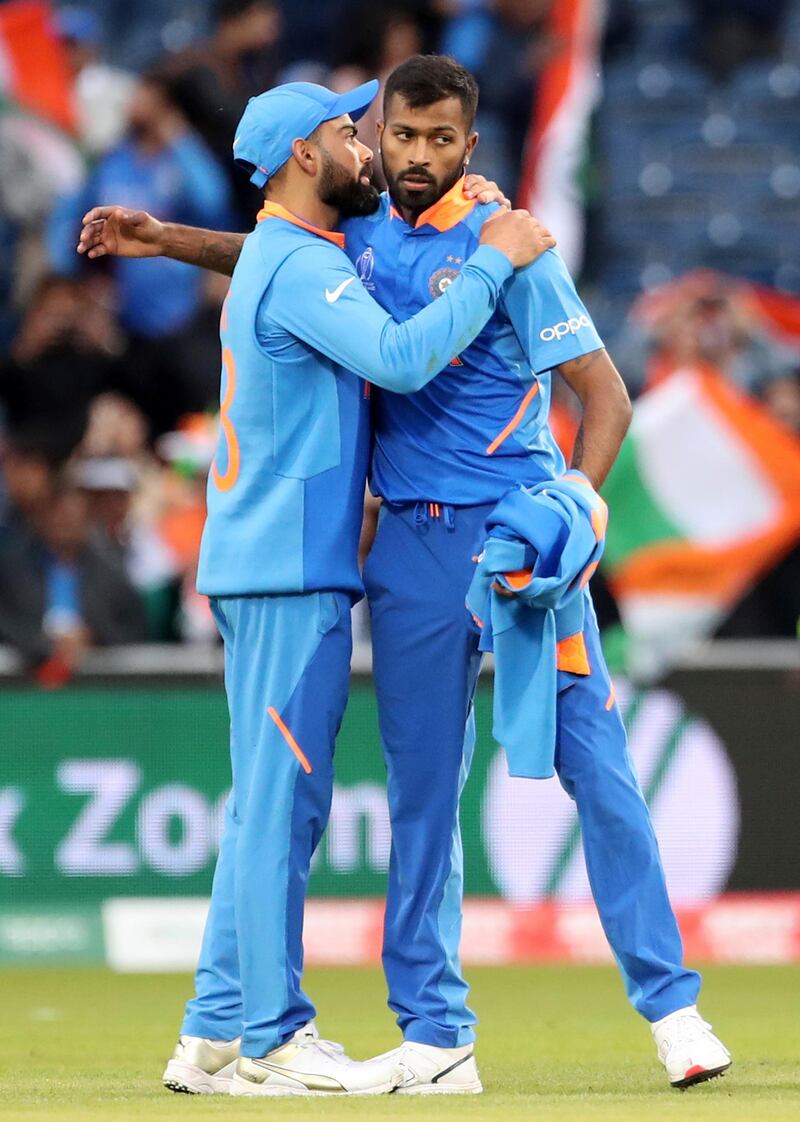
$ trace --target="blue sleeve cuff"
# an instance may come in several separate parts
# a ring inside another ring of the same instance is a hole
[[[493,246],[481,244],[468,259],[465,266],[477,269],[495,285],[498,293],[507,279],[513,274],[514,270],[509,258]]]

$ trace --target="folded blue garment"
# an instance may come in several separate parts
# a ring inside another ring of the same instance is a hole
[[[557,642],[583,631],[585,595],[584,588],[602,556],[608,508],[583,474],[573,470],[564,477],[528,488],[519,487],[506,494],[486,521],[488,536],[467,596],[467,607],[482,629],[481,650],[494,650],[495,662],[493,736],[505,748],[510,775],[545,779],[554,774],[557,686]],[[498,592],[498,587],[514,594],[512,599]]]

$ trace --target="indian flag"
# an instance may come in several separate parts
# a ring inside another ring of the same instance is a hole
[[[0,96],[48,120],[67,132],[74,132],[75,121],[69,70],[62,46],[52,32],[50,5],[36,0],[13,0],[0,6]]]
[[[600,50],[606,11],[606,0],[554,0],[549,18],[548,31],[554,50],[540,72],[525,150],[522,178],[519,190],[519,205],[528,209],[552,231],[558,242],[559,251],[571,272],[578,274],[583,258],[585,204],[580,179],[587,158],[590,118],[600,96]]]
[[[685,647],[711,632],[755,581],[800,538],[800,442],[753,401],[728,384],[720,374],[710,369],[680,369],[636,402],[631,429],[602,492],[611,511],[603,567],[616,598],[629,643],[629,662],[642,673],[657,674]]]

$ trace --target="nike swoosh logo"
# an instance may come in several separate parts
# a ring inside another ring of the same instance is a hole
[[[345,288],[357,278],[354,275],[345,280],[332,291],[326,288],[325,291],[325,297],[328,303],[332,304],[336,302],[342,294]]]

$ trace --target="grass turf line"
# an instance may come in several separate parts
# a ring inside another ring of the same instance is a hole
[[[257,1100],[171,1095],[160,1086],[160,1075],[172,1048],[191,979],[183,975],[115,975],[105,970],[6,970],[0,984],[0,1119],[123,1122],[130,1120],[277,1118],[336,1122],[353,1118],[448,1119],[512,1122],[519,1119],[659,1122],[680,1119],[690,1122],[770,1122],[800,1118],[800,967],[719,967],[707,969],[701,1009],[735,1054],[731,1074],[685,1093],[671,1091],[657,1062],[647,1026],[630,1011],[613,969],[584,967],[471,969],[472,1003],[480,1017],[478,1057],[486,1094],[476,1097]],[[342,1041],[354,1058],[363,1058],[399,1043],[392,1016],[386,1009],[383,978],[377,969],[309,969],[306,985],[321,1011],[318,1022],[323,1034]]]

